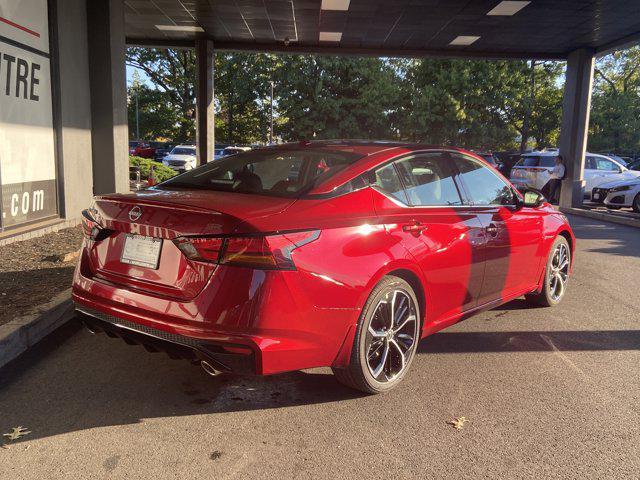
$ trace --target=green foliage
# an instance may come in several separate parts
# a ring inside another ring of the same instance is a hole
[[[278,126],[278,132],[285,140],[341,138],[392,138],[398,136],[393,127],[392,119],[400,94],[400,80],[389,63],[375,58],[330,57],[322,56],[284,56],[276,74],[278,112],[283,118],[282,124]]]
[[[136,82],[129,88],[129,98],[128,105],[130,138],[135,138],[135,92],[139,94],[138,103],[140,115],[140,137],[148,139],[163,137],[180,143],[195,139],[195,74],[196,70],[195,53],[192,49],[159,49],[132,47],[126,51],[126,64],[141,70],[149,77],[155,88],[151,89]]]
[[[612,151],[616,153],[630,153],[640,151],[640,47],[637,46],[626,50],[615,52],[602,58],[597,61],[592,103],[589,143],[589,148],[594,151]]]
[[[153,160],[135,156],[129,156],[130,166],[136,166],[140,167],[141,177],[142,180],[148,180],[151,167],[153,165],[155,177],[157,182],[161,182],[169,179],[177,174],[177,172],[170,168]]]
[[[247,144],[257,142],[267,142],[268,138],[270,111],[269,104],[271,75],[278,61],[278,57],[272,55],[245,53],[219,53],[215,57],[214,79],[216,103],[216,140],[222,143],[239,144]]]
[[[557,146],[561,121],[564,62],[491,61],[452,59],[423,59],[419,60],[241,53],[221,52],[215,57],[216,140],[221,143],[246,144],[268,142],[271,82],[274,83],[275,136],[290,142],[302,139],[349,138],[401,139],[437,144],[453,144],[475,149],[506,150]],[[156,50],[135,47],[127,50],[127,63],[143,70],[151,80],[153,87],[134,81],[129,90],[129,132],[135,137],[135,99],[137,94],[141,138],[167,138],[180,142],[195,138],[195,53],[189,50]],[[591,119],[590,149],[623,151],[640,150],[640,46],[601,58],[597,64]]]

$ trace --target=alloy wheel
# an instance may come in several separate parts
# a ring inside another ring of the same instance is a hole
[[[565,292],[568,279],[570,259],[567,245],[564,243],[559,243],[556,247],[553,253],[548,274],[549,276],[548,285],[550,297],[556,302],[560,300]]]
[[[378,302],[368,327],[366,338],[366,361],[369,372],[376,381],[384,383],[392,381],[402,373],[409,363],[417,342],[418,330],[417,310],[414,302],[410,295],[402,290],[396,289],[389,292],[383,299]]]

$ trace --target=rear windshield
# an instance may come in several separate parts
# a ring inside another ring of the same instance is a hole
[[[555,157],[551,156],[526,156],[521,159],[516,166],[533,167],[555,167]]]
[[[175,188],[198,189],[291,197],[296,197],[320,184],[359,159],[363,156],[349,152],[305,149],[303,150],[253,151],[217,160],[173,178],[161,184],[159,188]]]

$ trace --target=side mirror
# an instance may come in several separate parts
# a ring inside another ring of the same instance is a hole
[[[545,199],[543,195],[539,192],[534,190],[526,190],[523,192],[524,201],[523,199],[522,206],[530,208],[536,208],[540,206],[544,203]]]

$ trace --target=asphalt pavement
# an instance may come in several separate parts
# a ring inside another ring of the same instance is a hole
[[[20,425],[32,432],[0,449],[0,479],[170,478],[188,479],[261,478],[423,478],[581,478],[640,479],[640,230],[583,218],[570,218],[579,242],[574,273],[564,303],[553,309],[530,308],[520,299],[465,321],[423,341],[411,370],[399,388],[381,396],[363,396],[338,385],[327,368],[268,377],[208,377],[198,367],[103,336],[95,336],[70,324],[0,371],[0,428],[2,434]],[[467,419],[461,431],[446,423],[461,416]]]

